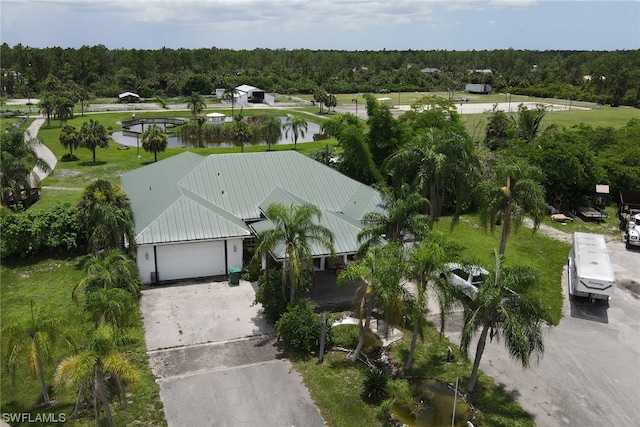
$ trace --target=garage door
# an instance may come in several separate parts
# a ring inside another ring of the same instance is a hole
[[[157,246],[156,250],[158,274],[158,280],[162,281],[209,276],[222,275],[226,275],[225,260],[224,241],[208,242]]]

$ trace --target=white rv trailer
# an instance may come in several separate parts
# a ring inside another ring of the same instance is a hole
[[[590,298],[590,300],[599,299],[609,300],[615,289],[615,278],[605,241],[604,236],[595,234],[576,232],[573,239],[573,246],[570,252],[568,261],[569,291],[571,295]]]

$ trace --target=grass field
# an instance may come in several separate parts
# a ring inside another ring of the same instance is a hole
[[[64,324],[71,328],[77,328],[80,332],[89,330],[93,326],[80,306],[71,301],[71,293],[74,287],[82,278],[83,273],[81,267],[83,257],[60,257],[52,256],[27,259],[3,260],[0,270],[0,320],[3,327],[12,320],[28,314],[28,308],[32,300],[36,309],[48,307],[52,314],[64,320]],[[126,410],[115,399],[111,405],[116,425],[160,426],[166,425],[162,404],[159,398],[159,388],[150,370],[147,357],[141,318],[138,312],[135,324],[135,335],[138,342],[125,347],[124,352],[140,373],[141,381],[136,388],[129,389],[128,406]],[[35,407],[41,400],[40,388],[37,380],[29,377],[23,365],[18,368],[18,374],[15,389],[11,384],[10,378],[4,369],[1,381],[1,409],[3,413],[32,413],[34,418],[41,410]],[[52,363],[47,365],[46,376],[51,398],[55,400],[54,405],[42,411],[57,414],[63,412],[70,416],[74,406],[77,390],[58,389],[54,387],[53,377],[57,364],[72,353],[63,347],[59,347],[54,354]],[[93,412],[89,409],[79,421],[69,420],[66,425],[89,426],[94,425]]]

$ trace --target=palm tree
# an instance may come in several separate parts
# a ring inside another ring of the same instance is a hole
[[[469,392],[473,391],[477,380],[479,364],[485,348],[487,337],[502,336],[510,357],[521,362],[524,369],[530,365],[532,354],[537,353],[539,357],[544,351],[542,330],[547,314],[543,305],[537,300],[518,293],[535,284],[537,279],[534,270],[526,266],[517,266],[510,268],[503,268],[503,256],[497,253],[495,269],[479,289],[477,299],[467,301],[464,313],[464,326],[462,332],[460,348],[462,354],[466,357],[473,336],[479,328],[481,329],[472,370],[467,387]]]
[[[362,220],[368,226],[362,229],[358,235],[359,242],[364,242],[358,252],[363,253],[372,245],[378,244],[381,238],[401,242],[409,235],[418,239],[423,236],[429,222],[429,218],[421,213],[429,204],[428,200],[414,192],[410,192],[409,185],[404,185],[400,188],[398,197],[389,187],[382,187],[380,191],[382,197],[381,212],[376,211],[367,213]]]
[[[517,160],[510,162],[502,162],[497,165],[495,172],[495,180],[488,180],[481,183],[479,192],[481,199],[480,219],[484,227],[490,226],[492,232],[495,228],[496,223],[499,217],[502,222],[502,233],[499,254],[504,255],[506,248],[507,237],[511,232],[512,220],[516,227],[521,223],[524,215],[529,214],[533,217],[534,225],[534,232],[538,228],[540,221],[544,214],[545,204],[544,189],[536,180],[540,175],[540,170],[522,160]]]
[[[392,172],[396,182],[405,182],[411,180],[416,189],[431,202],[430,207],[431,226],[436,221],[442,211],[446,189],[455,195],[456,211],[453,218],[454,224],[457,220],[464,200],[464,195],[469,193],[469,189],[476,180],[473,175],[479,165],[472,140],[465,134],[431,128],[403,146],[386,160],[385,167]]]
[[[282,134],[282,129],[280,120],[273,116],[269,116],[264,122],[261,129],[264,138],[268,145],[268,150],[266,151],[271,151],[271,145],[277,143],[280,138]]]
[[[124,289],[136,299],[140,298],[140,281],[136,264],[125,254],[118,250],[111,250],[105,254],[103,253],[89,257],[84,264],[85,276],[74,288],[72,294],[72,298],[76,301],[79,290],[84,290],[85,293],[90,293],[99,289]]]
[[[282,273],[282,280],[283,294],[288,281],[290,289],[289,296],[289,305],[294,304],[296,290],[303,276],[304,269],[313,266],[313,247],[320,247],[329,249],[333,255],[334,250],[333,245],[334,237],[332,232],[327,228],[319,224],[321,217],[321,212],[317,207],[310,205],[288,206],[278,203],[273,203],[266,209],[265,214],[272,224],[271,228],[259,234],[255,256],[271,256],[275,259],[282,259],[283,264]]]
[[[73,149],[78,147],[79,143],[79,134],[77,129],[73,126],[69,125],[65,125],[62,129],[60,133],[59,140],[62,146],[69,149],[69,153],[68,156],[69,160],[74,160]]]
[[[44,405],[48,406],[51,402],[47,387],[45,368],[46,364],[52,361],[56,341],[62,337],[71,347],[73,343],[64,331],[62,322],[48,311],[42,310],[35,314],[33,301],[31,301],[31,309],[30,316],[19,319],[10,323],[2,329],[2,335],[6,345],[4,353],[4,361],[11,373],[12,381],[15,385],[15,377],[19,361],[24,361],[30,375],[39,380]]]
[[[187,106],[191,111],[192,117],[194,121],[198,115],[202,113],[202,111],[206,108],[206,104],[201,94],[197,92],[192,92],[188,100]]]
[[[36,147],[41,141],[30,136],[28,132],[18,131],[0,133],[0,180],[1,186],[0,201],[3,206],[7,206],[20,202],[22,192],[30,194],[32,188],[37,187],[39,183],[39,179],[36,170],[40,170],[44,173],[49,173],[52,169],[45,160],[39,157]]]
[[[406,279],[416,284],[414,304],[411,315],[413,323],[413,331],[410,349],[405,366],[406,371],[411,369],[418,335],[422,337],[422,329],[424,322],[424,314],[427,304],[427,290],[431,287],[438,301],[440,311],[441,331],[440,329],[441,338],[444,331],[444,324],[446,315],[451,309],[455,301],[453,289],[442,273],[445,269],[445,264],[457,256],[459,246],[448,240],[439,232],[431,231],[425,237],[411,252],[409,259]]]
[[[106,130],[103,124],[91,118],[89,121],[82,124],[79,135],[79,146],[91,150],[93,154],[93,163],[96,164],[96,148],[100,147],[104,148],[108,146],[108,138]]]
[[[352,362],[357,360],[364,346],[367,337],[371,335],[370,324],[374,307],[381,299],[389,313],[388,319],[392,320],[400,317],[404,310],[404,303],[405,299],[404,291],[400,283],[403,276],[403,263],[398,261],[401,257],[401,246],[397,244],[392,244],[385,246],[371,247],[360,260],[347,266],[338,277],[338,285],[342,286],[351,281],[361,280],[365,282],[358,292],[359,296],[359,306],[357,311],[360,319],[359,325],[360,335],[358,344],[352,356]]]
[[[518,115],[512,118],[516,128],[517,135],[527,142],[530,143],[535,140],[540,130],[541,123],[546,113],[545,106],[539,106],[534,109],[528,109],[525,105],[521,104],[518,107]]]
[[[242,108],[240,113],[234,117],[234,126],[231,131],[233,140],[241,147],[241,152],[244,152],[244,145],[251,140],[252,134],[251,130],[247,122],[243,121]]]
[[[226,88],[225,89],[222,96],[222,97],[231,101],[232,111],[232,117],[235,117],[234,112],[235,98],[238,93],[238,90],[234,87],[230,86]]]
[[[119,388],[121,401],[126,405],[126,398],[122,385],[123,381],[129,384],[136,384],[139,380],[139,373],[123,353],[118,349],[118,343],[123,341],[123,337],[118,334],[110,325],[104,325],[89,333],[84,350],[75,355],[64,359],[59,365],[55,374],[55,383],[70,387],[82,387],[88,383],[92,394],[96,423],[100,426],[100,409],[103,408],[109,426],[115,427],[105,386],[105,377],[110,376],[115,378]]]
[[[54,113],[55,109],[55,104],[53,96],[49,93],[45,93],[41,95],[39,104],[38,105],[40,113],[43,114],[46,118],[47,123],[47,127],[51,127],[51,117]]]
[[[157,152],[164,152],[168,144],[168,135],[157,125],[153,124],[146,129],[142,134],[142,145],[144,150],[148,152],[153,152],[154,156],[154,162],[157,162]]]
[[[297,142],[299,137],[304,137],[305,133],[308,129],[307,122],[302,117],[291,115],[293,114],[287,114],[287,120],[282,126],[285,131],[285,137],[289,137],[290,134],[294,144],[294,150],[297,150]]]
[[[112,185],[109,181],[99,179],[86,187],[81,199],[77,206],[81,230],[87,241],[89,251],[96,255],[100,250],[121,249],[128,243],[130,251],[134,250],[135,240],[133,215],[128,197],[121,188]]]
[[[327,92],[323,89],[325,88],[317,87],[314,91],[313,96],[313,100],[318,104],[319,108],[319,111],[322,115],[324,105],[327,99]]]
[[[69,119],[73,117],[75,103],[67,97],[62,96],[55,98],[54,103],[54,111],[55,115],[60,121],[61,127]]]
[[[137,307],[136,303],[137,299],[127,290],[120,288],[99,288],[87,293],[85,304],[85,310],[91,314],[96,328],[108,324],[121,329],[128,326]]]

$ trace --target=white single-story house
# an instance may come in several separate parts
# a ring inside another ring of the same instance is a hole
[[[140,97],[138,94],[131,92],[124,92],[120,94],[119,95],[119,102],[138,102],[140,101]]]
[[[363,227],[361,220],[370,211],[380,211],[382,199],[378,191],[341,174],[334,169],[294,151],[210,155],[205,157],[189,152],[184,153],[123,174],[121,186],[130,199],[134,215],[137,250],[137,264],[143,283],[209,276],[227,275],[230,267],[243,266],[243,246],[245,239],[255,239],[256,234],[268,228],[270,224],[264,213],[270,204],[277,202],[287,205],[312,204],[322,211],[320,223],[331,230],[335,237],[335,253],[339,262],[346,262],[348,256],[354,254],[360,246],[357,236]],[[320,270],[327,267],[330,254],[326,248],[313,247],[314,267]],[[276,250],[272,255],[277,260],[284,256]]]

